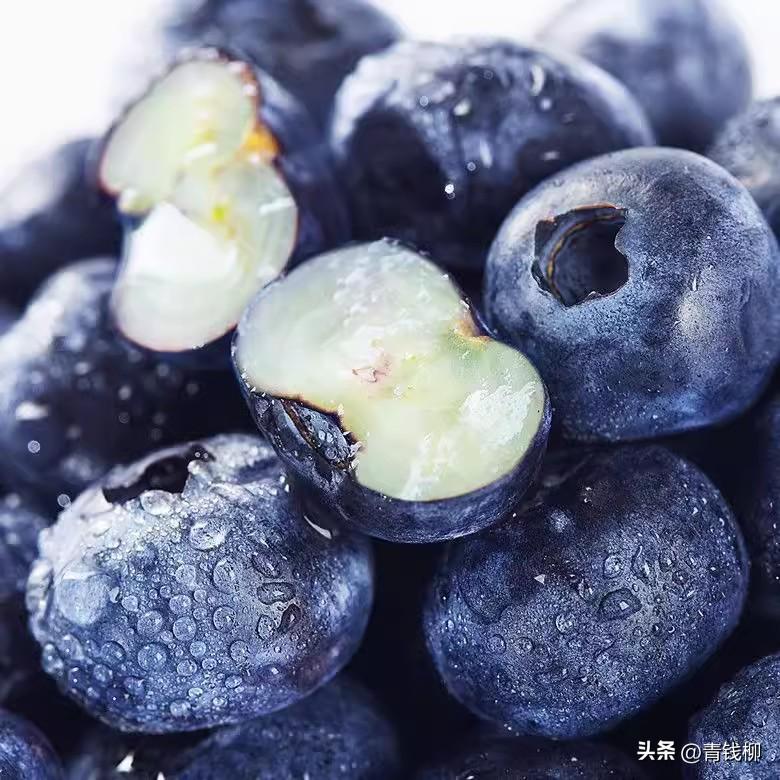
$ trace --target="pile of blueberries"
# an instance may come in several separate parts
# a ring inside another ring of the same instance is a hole
[[[198,0],[161,21],[154,46],[170,60],[100,139],[79,140],[28,166],[0,195],[0,774],[30,780],[186,779],[279,780],[710,778],[780,778],[780,391],[780,99],[753,103],[749,52],[738,28],[718,0],[574,0],[529,44],[505,38],[414,41],[366,0]]]

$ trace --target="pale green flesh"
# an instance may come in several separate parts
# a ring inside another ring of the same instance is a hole
[[[501,343],[474,334],[473,316],[450,280],[438,268],[415,253],[385,242],[348,248],[312,259],[258,297],[246,312],[239,327],[236,357],[244,378],[256,391],[279,397],[297,399],[313,407],[338,414],[343,428],[360,444],[353,462],[356,478],[363,485],[391,497],[419,501],[437,500],[472,492],[495,481],[512,470],[523,459],[542,422],[545,401],[544,388],[536,370],[522,354]]]
[[[185,351],[212,342],[233,328],[252,296],[283,270],[297,242],[298,211],[293,197],[272,161],[277,151],[271,135],[258,126],[256,115],[257,86],[251,83],[239,63],[202,59],[178,65],[132,108],[112,133],[102,162],[101,179],[103,186],[115,195],[123,213],[143,220],[128,236],[122,266],[112,297],[112,307],[120,330],[133,341],[158,351]]]

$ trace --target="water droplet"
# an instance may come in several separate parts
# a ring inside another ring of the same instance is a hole
[[[183,676],[190,676],[196,673],[198,667],[193,661],[189,659],[185,659],[177,664],[177,671],[178,675]]]
[[[565,634],[573,630],[576,623],[573,613],[568,612],[557,614],[555,620],[555,624],[557,629],[560,633]]]
[[[181,641],[190,641],[195,635],[197,630],[197,626],[193,618],[188,616],[184,616],[175,621],[172,628],[174,636]]]
[[[231,644],[229,651],[231,658],[238,664],[245,663],[249,656],[249,649],[247,643],[241,640],[237,640]]]
[[[242,678],[236,675],[232,675],[227,677],[225,681],[225,685],[227,688],[234,689],[238,687],[242,683]]]
[[[175,701],[171,703],[169,708],[172,716],[177,717],[186,717],[189,713],[190,709],[190,705],[186,702],[180,701]]]
[[[468,116],[471,112],[473,107],[471,102],[468,98],[464,98],[457,103],[453,108],[452,112],[454,116],[461,118]]]
[[[613,578],[618,576],[622,573],[623,565],[620,556],[616,555],[608,555],[603,562],[603,571],[606,578]]]
[[[234,624],[236,615],[235,610],[229,607],[222,606],[215,610],[212,617],[212,621],[215,628],[219,631],[224,631],[230,629]]]
[[[139,698],[143,696],[144,692],[144,681],[136,677],[126,677],[123,682],[124,689],[133,696]]]
[[[141,635],[148,636],[153,636],[157,634],[161,631],[164,624],[164,619],[161,613],[155,610],[151,610],[143,614],[139,619],[137,625],[137,630]]]
[[[632,571],[636,577],[646,582],[650,582],[651,576],[651,567],[644,550],[643,545],[640,544],[637,548],[632,559]]]
[[[266,583],[258,587],[257,594],[260,601],[264,604],[270,605],[276,603],[282,603],[290,601],[294,598],[295,594],[292,584],[284,582],[274,582],[270,583]]]
[[[101,648],[101,656],[111,665],[115,665],[121,663],[125,657],[125,652],[121,645],[112,641],[108,641],[103,644]]]
[[[497,654],[501,654],[505,652],[507,647],[506,642],[501,635],[492,635],[489,639],[489,647],[492,652]]]
[[[258,621],[256,630],[258,635],[261,639],[269,639],[275,631],[275,624],[272,619],[265,615],[261,615]]]
[[[302,614],[301,610],[296,604],[291,604],[286,608],[281,617],[278,629],[281,634],[283,634],[292,629],[298,622]]]
[[[190,644],[189,649],[192,656],[198,658],[203,656],[206,652],[207,648],[205,643],[201,641],[195,641]]]
[[[239,574],[235,565],[232,561],[227,558],[223,558],[215,565],[212,575],[212,580],[216,588],[224,593],[233,593],[239,591]]]
[[[139,500],[144,510],[148,513],[155,516],[164,516],[173,513],[172,497],[169,493],[159,490],[153,490],[142,493]]]
[[[196,583],[197,575],[195,567],[189,564],[183,564],[177,568],[175,574],[176,579],[182,584],[190,587]]]
[[[189,537],[192,546],[196,549],[204,551],[217,548],[223,544],[227,536],[228,530],[223,524],[213,522],[214,521],[200,521],[194,524],[190,530]]]
[[[177,595],[169,599],[169,607],[173,613],[181,615],[189,612],[191,608],[191,600],[189,596],[183,595]]]
[[[599,612],[602,618],[608,620],[615,620],[624,619],[636,613],[641,607],[641,603],[631,591],[625,588],[606,594],[599,605]]]
[[[158,643],[152,643],[142,647],[138,652],[137,658],[139,666],[146,671],[158,671],[164,668],[168,657],[166,648],[162,645]]]
[[[270,555],[259,552],[252,555],[252,562],[255,569],[264,576],[270,578],[278,578],[281,574],[281,570],[275,564]]]

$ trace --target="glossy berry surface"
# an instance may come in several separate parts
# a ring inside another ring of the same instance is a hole
[[[331,112],[333,98],[343,79],[363,56],[380,51],[395,41],[400,33],[398,26],[375,5],[365,0],[233,0],[201,0],[192,11],[183,14],[181,22],[171,28],[170,37],[175,41],[225,45],[243,54],[271,75],[300,100],[318,123],[325,126]]]
[[[495,780],[593,780],[640,780],[645,776],[634,761],[607,745],[583,742],[558,743],[524,738],[484,738],[466,749],[457,750],[445,760],[427,767],[415,775],[415,780],[450,780],[464,778]]]
[[[704,762],[688,768],[686,777],[702,780],[773,780],[780,772],[780,656],[774,655],[760,660],[744,669],[732,680],[722,687],[714,701],[692,720],[689,735],[690,741],[699,744],[737,745],[741,761],[722,761],[718,764]],[[742,753],[746,745],[760,745],[760,755],[748,760]]]
[[[394,730],[365,690],[348,680],[339,678],[304,701],[278,713],[218,731],[181,757],[179,769],[170,775],[177,780],[209,780],[221,775],[237,780],[295,780],[306,777],[334,780],[392,780],[400,776],[400,753]]]
[[[748,567],[742,538],[731,511],[706,477],[694,467],[660,447],[640,447],[579,456],[544,475],[541,491],[510,523],[449,545],[430,592],[425,612],[427,642],[441,676],[452,694],[479,716],[505,724],[521,734],[569,739],[597,734],[652,704],[700,666],[735,627],[746,595]]]
[[[93,174],[91,158],[96,143],[87,139],[72,142],[24,165],[0,192],[0,304],[10,302],[18,306],[25,305],[40,284],[50,275],[67,265],[87,257],[115,253],[121,242],[120,227],[109,204],[101,199]]]
[[[366,541],[314,526],[300,514],[275,455],[260,439],[244,436],[223,436],[162,451],[128,467],[121,467],[81,495],[42,538],[26,594],[32,630],[42,648],[44,669],[56,679],[60,687],[93,715],[118,729],[154,733],[186,731],[240,721],[293,704],[332,677],[349,659],[359,643],[368,618],[372,595],[372,562]]]
[[[731,173],[745,185],[760,207],[777,235],[780,231],[780,175],[777,170],[780,165],[780,98],[752,103],[745,111],[734,117],[723,127],[708,150],[707,155]]]
[[[780,291],[780,262],[776,240],[749,193],[731,175],[704,157],[680,150],[645,149],[624,151],[586,161],[541,184],[516,206],[494,241],[485,273],[485,317],[499,335],[522,350],[535,362],[550,390],[556,422],[566,437],[583,440],[625,440],[661,436],[716,424],[737,416],[757,400],[775,368],[780,340],[780,318],[775,302]]]
[[[517,200],[539,181],[580,160],[617,149],[652,144],[653,138],[642,112],[620,84],[587,62],[562,58],[506,41],[476,40],[445,43],[402,42],[378,55],[365,58],[339,91],[330,137],[336,163],[351,202],[356,236],[361,239],[397,238],[430,253],[442,265],[480,271],[495,231]]]
[[[6,711],[0,710],[0,776],[9,780],[63,780],[64,776],[59,760],[43,735],[33,726],[22,719]]]
[[[752,87],[750,55],[740,30],[722,0],[573,0],[546,27],[540,36],[540,42],[555,49],[575,53],[592,61],[624,83],[646,111],[661,145],[683,147],[702,152],[727,119],[744,108],[750,99]]]

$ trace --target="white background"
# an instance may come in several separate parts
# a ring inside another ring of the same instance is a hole
[[[110,97],[119,93],[133,61],[155,58],[150,30],[154,29],[154,20],[172,0],[0,0],[4,11],[0,34],[0,183],[7,181],[24,159],[67,138],[103,132],[118,106]],[[412,36],[438,38],[454,34],[499,34],[529,41],[542,23],[566,0],[378,0],[378,4],[400,20]],[[727,0],[749,38],[754,58],[757,94],[761,96],[780,94],[780,3],[775,0]]]

